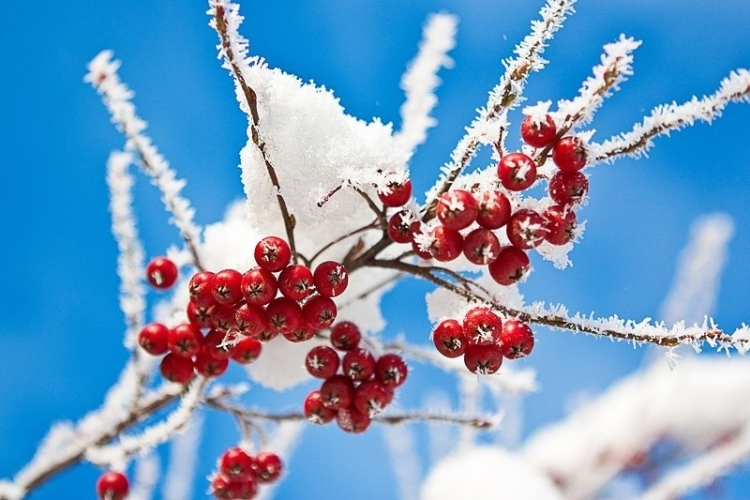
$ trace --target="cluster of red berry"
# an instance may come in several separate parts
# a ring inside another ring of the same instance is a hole
[[[461,322],[455,319],[445,319],[436,326],[432,334],[433,341],[438,351],[443,355],[450,358],[464,356],[464,363],[471,372],[483,375],[491,374],[497,372],[504,358],[513,359],[525,357],[532,351],[534,344],[534,336],[528,325],[521,321],[512,319],[503,321],[497,314],[485,307],[475,307],[467,312]]]
[[[281,475],[283,468],[282,462],[279,456],[270,452],[262,452],[255,454],[250,454],[239,447],[233,447],[224,452],[218,461],[217,465],[219,470],[211,479],[211,492],[216,499],[238,500],[254,499],[258,489],[258,485],[275,482]]]
[[[321,345],[310,350],[306,357],[305,365],[310,375],[324,380],[320,389],[310,393],[304,403],[304,413],[308,420],[317,424],[327,424],[335,418],[340,428],[347,432],[362,433],[369,427],[372,417],[384,410],[394,399],[394,390],[405,382],[408,371],[406,363],[399,355],[392,353],[381,355],[376,359],[368,349],[360,347],[361,332],[355,323],[344,321],[336,324],[331,331],[330,340],[332,347]]]

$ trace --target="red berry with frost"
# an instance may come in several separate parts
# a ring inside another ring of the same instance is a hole
[[[123,473],[114,471],[107,471],[100,475],[96,484],[96,490],[99,500],[124,500],[127,495],[129,488],[129,483],[128,479]]]
[[[411,243],[411,234],[410,227],[412,218],[406,211],[402,210],[391,216],[388,222],[387,229],[387,234],[391,240],[397,243]]]
[[[194,368],[195,372],[207,378],[214,378],[223,374],[228,369],[228,359],[216,359],[204,348],[199,351],[195,356],[194,362]]]
[[[361,412],[354,408],[345,408],[338,411],[336,415],[336,421],[339,427],[346,432],[353,433],[362,433],[367,430],[371,422],[371,418],[366,414]]]
[[[463,248],[463,252],[467,260],[477,265],[486,265],[494,261],[498,256],[501,246],[498,239],[492,231],[484,228],[477,228],[469,233],[464,237]]]
[[[272,301],[277,295],[278,286],[276,277],[269,271],[263,268],[257,267],[246,272],[243,276],[241,283],[241,290],[246,300],[249,304],[260,305],[266,305]]]
[[[302,314],[305,321],[311,327],[319,330],[331,326],[335,320],[337,315],[337,307],[334,301],[330,297],[319,295],[314,295],[307,300],[302,308]]]
[[[552,150],[552,158],[554,162],[561,171],[570,172],[580,171],[587,163],[587,152],[586,147],[582,140],[576,136],[564,136],[554,146]]]
[[[291,250],[289,244],[281,238],[273,236],[269,236],[261,240],[256,246],[254,250],[254,257],[257,264],[262,268],[272,272],[276,272],[286,268],[291,259]]]
[[[234,447],[225,451],[219,459],[218,466],[221,474],[233,482],[237,482],[255,479],[255,469],[257,466],[257,460],[240,447]]]
[[[194,364],[192,358],[177,356],[172,353],[168,353],[162,360],[160,364],[160,372],[168,381],[184,384],[188,382],[192,378],[194,370]]]
[[[515,152],[503,156],[498,164],[497,173],[502,185],[509,190],[514,191],[522,191],[534,184],[537,174],[537,166],[533,159],[523,153]]]
[[[351,379],[343,375],[334,375],[323,382],[320,390],[322,403],[326,407],[335,410],[347,408],[352,404],[354,392],[354,387]]]
[[[259,356],[262,350],[262,345],[260,341],[254,338],[247,337],[242,339],[233,347],[231,354],[231,359],[241,364],[249,364],[256,360]]]
[[[507,320],[504,325],[500,340],[500,344],[503,356],[509,359],[516,359],[528,356],[534,347],[534,338],[533,333],[527,324],[519,320]]]
[[[234,318],[237,331],[241,334],[250,337],[256,336],[262,331],[268,327],[268,320],[265,309],[260,306],[247,303],[244,303],[234,311]]]
[[[239,271],[232,269],[226,269],[216,273],[211,284],[211,292],[216,302],[220,304],[229,305],[236,303],[243,297],[241,285],[243,275]]]
[[[433,240],[430,246],[430,255],[437,260],[442,262],[446,262],[454,260],[463,252],[463,236],[457,231],[449,229],[444,226],[436,226],[432,232]]]
[[[147,280],[151,286],[159,290],[166,290],[173,286],[177,279],[179,274],[178,268],[172,260],[165,257],[156,257],[149,262],[146,269],[146,276]]]
[[[368,349],[357,348],[346,352],[342,360],[342,370],[344,375],[355,381],[363,381],[371,378],[375,371],[376,361]]]
[[[313,293],[313,275],[309,268],[304,265],[298,264],[286,267],[280,274],[278,280],[279,289],[284,296],[295,301],[302,301]]]
[[[313,281],[316,289],[319,294],[328,297],[335,297],[341,295],[346,289],[348,285],[348,273],[343,265],[332,261],[326,261],[317,266],[313,274]]]
[[[345,351],[349,351],[358,347],[362,336],[360,329],[355,323],[347,321],[343,321],[336,324],[331,330],[330,341],[334,348]]]
[[[407,180],[403,183],[399,183],[393,182],[388,184],[386,192],[382,193],[378,192],[378,196],[385,207],[400,207],[407,203],[411,196],[412,188],[411,182]]]
[[[575,237],[577,225],[576,214],[572,209],[560,206],[552,206],[544,211],[543,215],[546,220],[546,226],[548,231],[545,237],[546,241],[554,245],[564,245],[569,242]]]
[[[419,257],[424,260],[431,260],[433,257],[429,250],[427,251],[422,250],[420,244],[415,241],[412,241],[412,252]]]
[[[547,146],[552,143],[557,132],[555,123],[551,116],[547,114],[542,117],[537,117],[530,115],[525,116],[521,124],[521,137],[524,142],[535,148],[542,148]]]
[[[188,303],[186,311],[187,316],[190,323],[197,328],[202,329],[211,327],[211,314],[213,306],[198,306],[192,301]]]
[[[485,307],[475,307],[468,311],[463,319],[463,331],[469,345],[485,345],[497,343],[502,331],[502,321],[494,312]]]
[[[388,353],[379,357],[376,362],[375,373],[377,379],[387,388],[394,388],[403,385],[406,380],[408,373],[408,368],[404,360],[400,355],[393,353]]]
[[[231,356],[235,345],[233,341],[234,335],[229,335],[225,332],[217,329],[211,329],[205,336],[203,342],[203,349],[208,354],[215,359],[229,359]]]
[[[278,480],[283,470],[283,465],[281,459],[277,454],[270,452],[260,452],[255,456],[256,464],[255,474],[256,478],[259,483],[270,483]]]
[[[440,322],[433,331],[432,338],[437,350],[443,355],[449,358],[454,358],[463,355],[465,351],[467,342],[461,323],[454,319],[447,319]]]
[[[268,320],[268,330],[277,333],[291,332],[298,328],[304,321],[301,309],[297,302],[288,298],[280,297],[273,300],[266,308],[266,313]]]
[[[305,360],[305,366],[308,372],[314,377],[324,379],[328,379],[334,376],[338,370],[340,363],[340,359],[338,353],[330,347],[321,345],[313,348],[307,353]]]
[[[530,261],[528,255],[522,250],[514,246],[510,245],[501,248],[497,259],[488,266],[489,272],[494,281],[501,285],[508,286],[516,283],[524,277],[528,272],[530,268]]]
[[[543,242],[547,233],[546,222],[545,218],[534,210],[528,209],[520,209],[512,215],[507,227],[507,235],[511,244],[523,250],[535,248]]]
[[[499,191],[492,190],[482,192],[478,197],[478,206],[477,223],[481,226],[487,229],[497,229],[505,225],[511,217],[511,207],[510,202],[506,195]]]
[[[222,304],[215,304],[211,310],[211,327],[218,329],[225,331],[228,331],[237,329],[236,316],[236,305]]]
[[[370,417],[372,417],[383,411],[393,399],[393,392],[378,380],[372,379],[362,382],[359,386],[355,388],[354,395],[353,405],[356,410]]]
[[[444,227],[456,231],[466,228],[475,221],[478,213],[478,205],[472,194],[468,191],[460,189],[455,189],[447,192],[440,196],[436,208],[436,215]]]
[[[291,342],[297,343],[304,342],[313,338],[318,330],[315,328],[304,322],[298,326],[298,328],[290,332],[286,332],[282,334],[285,338]],[[303,312],[304,315],[304,309]]]
[[[221,473],[212,478],[211,485],[211,492],[215,498],[222,500],[248,500],[254,498],[257,493],[258,488],[255,478],[243,481],[232,481]]]
[[[321,397],[320,391],[317,390],[310,393],[306,398],[303,405],[303,412],[308,421],[315,424],[324,424],[328,423],[334,419],[336,415],[336,410],[331,409],[324,406]]]
[[[148,353],[156,356],[164,354],[168,351],[168,342],[169,328],[160,323],[152,323],[145,326],[140,332],[138,338],[138,342],[142,349]]]
[[[500,346],[496,344],[488,344],[486,345],[472,345],[468,346],[464,355],[464,362],[466,367],[473,373],[481,375],[488,375],[497,372],[502,364],[503,358],[502,352]]]
[[[589,182],[586,176],[582,172],[578,171],[570,172],[559,171],[549,180],[549,193],[551,198],[560,205],[571,205],[581,203],[585,198],[589,189]]]
[[[192,302],[199,306],[210,306],[216,303],[215,302],[212,292],[212,282],[215,275],[213,272],[207,271],[199,271],[191,277],[188,287],[191,302]]]
[[[203,343],[203,336],[199,329],[188,323],[184,323],[172,328],[168,333],[167,342],[169,351],[177,356],[189,358],[196,354],[200,349]]]

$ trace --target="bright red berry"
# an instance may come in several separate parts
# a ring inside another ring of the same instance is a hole
[[[260,452],[255,457],[256,465],[255,474],[256,478],[259,483],[269,483],[278,480],[283,470],[282,462],[279,456],[274,453],[268,452]]]
[[[192,301],[187,304],[186,312],[189,322],[198,329],[211,328],[211,315],[213,306],[198,306]]]
[[[535,248],[543,242],[547,233],[546,222],[543,216],[531,209],[520,209],[512,215],[506,229],[507,235],[511,244],[523,250]]]
[[[490,274],[494,281],[501,285],[508,286],[516,283],[526,275],[530,267],[530,261],[528,255],[522,250],[514,246],[511,245],[501,248],[497,259],[488,266]]]
[[[237,330],[236,305],[224,304],[216,304],[211,309],[211,327],[225,331]]]
[[[368,428],[371,422],[371,418],[366,414],[359,411],[355,408],[343,408],[338,411],[336,415],[336,421],[339,427],[346,432],[353,433],[362,433]]]
[[[359,386],[355,388],[354,395],[353,405],[359,412],[372,417],[383,411],[393,399],[393,392],[378,380],[372,379],[362,382]]]
[[[525,116],[522,122],[520,131],[522,140],[531,146],[537,148],[542,148],[547,146],[552,143],[557,132],[555,123],[551,116],[547,114],[542,117],[535,117],[531,115]]]
[[[362,336],[360,329],[355,323],[347,321],[343,321],[336,324],[331,330],[330,341],[334,348],[345,351],[348,351],[357,348]]]
[[[278,286],[276,277],[269,271],[260,267],[257,267],[246,272],[243,276],[241,283],[241,290],[246,300],[249,304],[260,305],[266,305],[272,301],[277,295]]]
[[[346,289],[348,285],[348,273],[343,265],[333,261],[326,261],[317,266],[313,274],[313,281],[316,289],[319,294],[328,297],[335,297],[341,295]]]
[[[406,380],[408,373],[408,368],[404,360],[400,355],[393,353],[388,353],[379,357],[376,362],[375,372],[377,379],[387,388],[393,388],[401,386]]]
[[[545,237],[546,241],[554,245],[564,245],[569,242],[575,237],[577,225],[576,214],[572,209],[560,206],[552,206],[544,211],[543,216],[546,220],[546,226],[548,231]]]
[[[203,349],[196,354],[193,362],[195,372],[207,378],[213,378],[221,375],[228,369],[228,359],[215,359],[207,350]]]
[[[247,303],[243,303],[240,307],[236,308],[234,315],[235,323],[237,329],[240,334],[250,337],[255,337],[262,331],[268,327],[268,318],[265,309],[260,306]]]
[[[473,373],[481,375],[488,375],[497,372],[501,365],[503,360],[503,356],[500,346],[496,344],[489,344],[485,345],[469,345],[464,355],[464,362],[466,367]]]
[[[177,356],[172,353],[168,353],[162,360],[160,364],[160,371],[165,378],[172,382],[183,384],[187,383],[192,378],[194,370],[194,364],[192,358]]]
[[[412,188],[411,182],[407,180],[405,183],[389,183],[387,186],[388,191],[383,193],[377,193],[382,203],[387,207],[400,207],[407,203],[411,196]]]
[[[285,338],[291,342],[297,343],[302,342],[309,340],[314,337],[318,330],[305,322],[304,322],[298,326],[298,328],[290,332],[286,332],[282,334]],[[303,310],[303,316],[304,314],[304,308]]]
[[[534,338],[533,333],[527,324],[519,320],[509,320],[505,322],[500,338],[500,344],[503,356],[509,359],[516,359],[528,356],[534,347]]]
[[[500,337],[502,329],[502,321],[496,314],[486,307],[475,307],[468,311],[463,319],[463,325],[464,334],[469,345],[486,345],[496,343]]]
[[[188,286],[189,290],[190,300],[198,306],[212,306],[215,302],[212,292],[212,282],[215,275],[213,272],[207,271],[201,271],[196,273],[192,276]]]
[[[122,472],[108,471],[100,475],[96,484],[96,490],[99,500],[124,500],[127,495],[129,488],[129,480]]]
[[[257,339],[262,342],[266,343],[271,341],[278,336],[281,332],[278,330],[273,329],[269,327],[265,329],[257,335]],[[291,330],[288,332],[283,332],[290,335],[293,330]]]
[[[171,260],[165,257],[156,257],[150,261],[146,269],[146,277],[150,285],[155,288],[161,290],[166,290],[173,286],[177,279],[179,274],[176,264]]]
[[[554,146],[552,152],[552,158],[554,162],[561,171],[570,172],[580,171],[586,164],[587,160],[587,152],[586,147],[582,140],[576,136],[565,136],[558,141]]]
[[[140,332],[138,338],[139,345],[149,354],[158,356],[164,354],[168,351],[168,342],[169,328],[160,323],[152,323],[145,326]]]
[[[232,349],[231,358],[235,361],[242,364],[248,364],[256,360],[259,356],[262,350],[262,344],[258,339],[247,337],[240,340]]]
[[[496,259],[499,253],[501,246],[498,239],[492,231],[484,228],[477,228],[469,233],[464,237],[463,248],[463,253],[468,260],[477,265],[485,265],[490,263]]]
[[[232,482],[243,481],[251,479],[255,479],[255,469],[257,466],[257,460],[240,447],[234,447],[225,451],[219,459],[218,465],[221,473]]]
[[[410,226],[412,217],[403,210],[392,215],[388,222],[387,233],[391,240],[397,243],[407,243],[411,242],[411,235]]]
[[[331,326],[335,320],[337,315],[337,307],[334,301],[330,297],[319,295],[314,295],[307,300],[302,308],[302,314],[305,321],[310,327],[320,330]]]
[[[285,297],[280,297],[273,300],[266,308],[266,314],[268,318],[268,330],[277,333],[291,332],[298,328],[300,324],[302,324],[304,320],[301,309],[297,302]]]
[[[211,329],[205,336],[203,340],[203,349],[209,355],[215,359],[227,359],[231,357],[235,345],[233,342],[234,335],[217,329]]]
[[[439,261],[446,262],[454,260],[462,253],[463,247],[463,237],[458,231],[452,230],[444,226],[437,226],[432,230],[433,241],[430,247],[430,255]]]
[[[340,363],[340,359],[338,353],[330,347],[321,345],[311,349],[306,356],[305,362],[305,366],[308,372],[314,377],[324,379],[328,379],[334,376],[338,370]]]
[[[569,172],[559,171],[549,180],[549,189],[550,197],[556,202],[561,205],[569,205],[581,203],[588,193],[589,187],[589,182],[586,176],[580,171]]]
[[[491,190],[493,191],[485,191],[479,194],[478,199],[478,206],[477,223],[481,226],[487,229],[497,229],[505,225],[510,218],[511,212],[511,205],[506,195],[499,191]]]
[[[213,281],[211,283],[211,291],[214,298],[217,303],[227,305],[235,304],[243,297],[241,285],[243,276],[239,271],[232,269],[225,269],[215,274]]]
[[[254,477],[243,481],[232,481],[221,473],[212,478],[211,485],[211,492],[215,498],[222,500],[248,500],[256,497],[258,487]]]
[[[503,186],[512,191],[521,191],[527,189],[535,182],[537,173],[537,167],[534,161],[528,156],[519,152],[515,152],[503,156],[498,164],[497,170],[498,176]]]
[[[478,205],[472,194],[468,191],[460,189],[455,189],[447,192],[440,196],[436,208],[436,216],[446,228],[456,231],[466,228],[475,221],[478,213]]]
[[[177,356],[189,358],[196,354],[200,349],[203,343],[203,336],[200,330],[188,323],[183,323],[171,329],[168,333],[168,348],[170,352]]]
[[[303,412],[308,421],[315,424],[324,424],[328,423],[334,419],[336,415],[336,411],[324,406],[322,402],[320,391],[317,390],[309,393],[304,402],[303,408]]]
[[[368,349],[357,348],[346,352],[342,360],[342,370],[344,375],[355,381],[363,381],[371,378],[375,371],[376,361]]]
[[[281,238],[273,236],[269,236],[261,240],[256,246],[254,250],[254,257],[257,264],[262,268],[272,272],[276,272],[285,268],[289,263],[291,259],[291,250],[289,244]]]
[[[350,407],[353,401],[354,389],[353,383],[351,379],[343,375],[334,375],[323,382],[320,390],[322,403],[326,407],[334,410],[338,410]]]
[[[447,319],[440,322],[433,331],[432,338],[437,350],[443,355],[449,358],[453,358],[458,357],[464,354],[467,343],[461,323],[454,319]]]
[[[292,300],[301,301],[313,293],[313,275],[309,268],[304,265],[298,264],[286,267],[280,274],[278,280],[279,289],[284,296]]]

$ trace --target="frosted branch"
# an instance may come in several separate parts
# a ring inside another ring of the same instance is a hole
[[[638,157],[645,153],[653,144],[653,138],[662,135],[667,135],[671,132],[692,125],[698,120],[710,123],[716,118],[720,116],[724,108],[731,102],[750,102],[750,72],[746,69],[740,69],[730,73],[730,75],[722,80],[718,92],[700,99],[694,97],[689,101],[679,105],[675,103],[657,106],[642,122],[635,125],[631,131],[611,138],[598,145],[591,145],[590,149],[596,161],[611,161],[621,155],[628,155]]]
[[[540,10],[541,20],[532,21],[531,31],[514,50],[516,57],[503,61],[506,70],[499,82],[489,93],[488,102],[468,128],[466,133],[451,154],[451,161],[442,167],[442,174],[438,182],[427,194],[428,203],[422,213],[431,219],[439,197],[448,190],[461,173],[469,164],[481,145],[494,145],[501,146],[503,131],[507,129],[507,112],[520,104],[527,79],[530,73],[541,70],[547,63],[541,56],[549,41],[557,30],[561,28],[568,14],[572,13],[575,0],[548,0],[547,4]]]
[[[193,414],[184,432],[172,438],[170,449],[169,467],[166,473],[162,490],[162,497],[166,500],[181,500],[193,497],[192,486],[193,482],[185,479],[194,477],[196,468],[203,427],[203,419],[199,412]]]
[[[128,495],[128,500],[149,500],[153,498],[154,490],[160,474],[160,463],[158,457],[155,453],[150,453],[141,457],[136,460],[135,475],[132,487]]]
[[[180,194],[187,181],[177,179],[175,172],[153,144],[150,138],[143,134],[148,124],[137,116],[135,107],[131,101],[134,94],[126,85],[121,82],[117,71],[120,65],[119,61],[112,60],[113,52],[106,50],[98,54],[88,65],[89,72],[83,80],[90,82],[101,96],[112,117],[112,120],[128,139],[126,147],[137,153],[142,167],[162,193],[162,200],[168,212],[172,214],[174,222],[192,255],[196,267],[201,268],[200,249],[200,228],[193,223],[195,211],[188,200]]]
[[[417,57],[411,62],[407,71],[402,77],[401,86],[406,95],[406,100],[400,110],[402,121],[401,130],[394,136],[410,157],[416,148],[425,141],[427,130],[437,124],[436,120],[429,115],[437,103],[436,89],[440,83],[437,74],[441,67],[450,68],[453,62],[446,54],[455,47],[455,37],[458,20],[456,16],[441,13],[430,15],[423,31],[423,37]]]

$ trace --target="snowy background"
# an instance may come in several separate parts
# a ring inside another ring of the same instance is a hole
[[[188,184],[184,191],[197,209],[197,223],[208,224],[222,218],[227,203],[242,196],[237,154],[245,142],[246,119],[238,110],[229,78],[216,59],[216,35],[208,26],[203,2],[124,2],[73,0],[63,3],[43,1],[33,11],[8,11],[0,20],[0,49],[6,70],[0,85],[0,115],[4,118],[0,164],[5,175],[0,211],[6,282],[0,293],[4,321],[0,328],[0,478],[12,476],[31,456],[52,422],[77,418],[98,405],[128,356],[122,345],[123,323],[117,300],[116,245],[111,235],[104,167],[108,153],[123,143],[95,92],[82,81],[86,63],[102,49],[111,48],[123,63],[121,76],[136,93],[135,103],[156,144]],[[692,222],[702,214],[723,210],[734,219],[734,232],[713,316],[729,331],[750,320],[750,233],[748,105],[731,105],[711,127],[701,124],[658,141],[649,158],[593,168],[589,203],[578,216],[588,221],[584,240],[571,254],[575,266],[563,272],[540,260],[522,289],[528,300],[562,302],[572,310],[633,318],[658,317]],[[443,9],[460,17],[453,69],[441,72],[440,102],[434,113],[439,123],[411,163],[415,193],[424,193],[501,73],[500,62],[526,33],[542,2],[473,2],[317,1],[244,2],[242,33],[251,40],[251,52],[265,57],[269,64],[333,89],[350,115],[398,122],[403,95],[398,82],[407,63],[414,57],[426,15]],[[573,97],[604,45],[623,33],[645,42],[635,53],[635,75],[605,105],[594,122],[598,140],[628,129],[655,105],[713,92],[731,69],[750,66],[750,5],[741,0],[723,1],[721,10],[699,1],[612,1],[605,6],[582,1],[544,55],[552,62],[544,72],[532,76],[526,91],[529,102]],[[541,390],[511,404],[501,439],[511,448],[544,424],[553,422],[658,354],[651,350],[536,328],[538,347],[524,365],[536,367]],[[377,425],[363,436],[346,436],[335,427],[306,429],[278,497],[385,498],[397,496],[388,449]],[[421,283],[406,283],[385,299],[388,339],[402,333],[416,342],[427,340],[430,330],[421,296],[431,288]],[[179,237],[161,206],[156,191],[141,177],[135,193],[141,233],[148,255],[160,254]],[[238,439],[233,421],[205,410],[193,496],[201,498],[215,458]],[[401,405],[409,409],[443,397],[455,401],[452,378],[418,364],[399,396]],[[98,468],[85,464],[48,482],[33,498],[91,497]],[[280,409],[296,407],[310,387],[280,396],[257,389],[257,405]],[[428,469],[432,454],[441,452],[439,440],[420,430],[412,435],[420,452],[416,471]],[[750,472],[745,465],[717,491],[729,499],[750,486]]]

